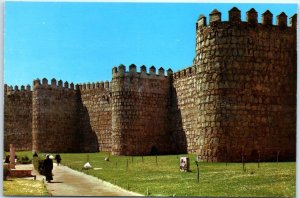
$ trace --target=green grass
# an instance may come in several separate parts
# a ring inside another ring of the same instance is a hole
[[[242,164],[238,163],[228,163],[228,166],[224,163],[199,163],[200,171],[200,183],[197,183],[196,178],[197,173],[194,161],[196,155],[178,155],[181,156],[189,156],[191,163],[191,172],[179,172],[179,160],[176,155],[162,156],[158,156],[158,164],[157,166],[155,156],[146,156],[142,163],[142,157],[138,156],[133,158],[126,156],[110,156],[110,161],[108,162],[103,159],[109,155],[102,151],[101,153],[78,154],[61,154],[63,164],[77,170],[81,170],[88,157],[93,168],[103,168],[96,170],[83,170],[84,173],[96,176],[101,179],[133,191],[146,195],[148,190],[151,196],[174,196],[226,196],[224,197],[232,196],[257,197],[261,196],[276,197],[295,197],[296,169],[296,162],[268,163],[260,163],[260,168],[257,167],[257,163],[246,163],[246,173],[242,169]],[[127,159],[128,161],[128,170],[127,167]]]
[[[3,194],[6,196],[48,196],[50,195],[44,185],[42,181],[35,180],[17,179],[9,179],[8,181],[4,181],[3,184],[3,189],[4,187]]]

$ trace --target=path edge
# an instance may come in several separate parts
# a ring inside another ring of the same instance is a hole
[[[93,177],[106,185],[113,187],[126,192],[133,194],[133,196],[145,196],[145,195],[137,193],[138,192],[131,191],[123,188],[119,186],[103,180],[99,178],[92,175],[86,174],[82,172],[71,168],[65,165],[62,165],[66,168],[72,170],[70,171],[75,171],[81,174],[87,175]]]

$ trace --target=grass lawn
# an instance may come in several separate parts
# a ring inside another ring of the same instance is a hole
[[[179,155],[178,158],[181,156],[189,156],[191,163],[191,172],[179,172],[179,160],[176,155],[162,156],[158,156],[156,166],[156,156],[150,156],[143,157],[114,156],[110,156],[109,163],[103,159],[108,156],[108,153],[103,152],[99,153],[79,154],[61,154],[63,164],[68,166],[76,170],[81,170],[88,157],[94,170],[82,171],[88,174],[93,175],[101,179],[133,191],[146,195],[148,191],[150,196],[223,196],[227,197],[230,196],[256,197],[262,196],[269,197],[295,197],[296,193],[296,162],[266,163],[260,163],[260,168],[258,168],[257,163],[246,163],[246,172],[243,171],[241,163],[228,163],[228,166],[224,163],[199,163],[200,171],[200,183],[196,182],[197,170],[194,161],[196,155]],[[28,156],[32,156],[31,152],[28,152]]]
[[[8,196],[49,196],[49,194],[43,183],[43,182],[35,180],[30,180],[15,178],[3,182],[3,195]]]

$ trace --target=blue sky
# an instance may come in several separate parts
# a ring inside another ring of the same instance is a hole
[[[245,21],[246,11],[253,7],[257,10],[260,22],[262,13],[268,9],[274,14],[273,19],[275,24],[276,16],[283,11],[290,17],[297,12],[297,4],[231,4],[220,3],[216,4],[192,3],[106,3],[44,2],[5,2],[4,50],[4,82],[10,85],[21,85],[32,84],[33,79],[40,78],[56,79],[75,83],[92,82],[111,80],[111,73],[112,67],[121,64],[128,66],[133,63],[139,67],[145,64],[149,68],[153,65],[157,68],[162,67],[166,69],[171,68],[175,71],[182,69],[191,65],[195,54],[195,24],[199,15],[203,14],[208,17],[210,12],[215,8],[222,12],[222,20],[228,20],[228,10],[235,6],[242,11],[242,20]]]

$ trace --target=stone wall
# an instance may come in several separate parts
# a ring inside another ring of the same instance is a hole
[[[81,140],[77,132],[78,114],[78,98],[74,89],[74,85],[71,83],[69,89],[69,84],[66,82],[58,81],[58,86],[55,79],[51,80],[50,86],[47,79],[43,79],[41,85],[40,80],[34,80],[33,97],[33,119],[32,128],[33,150],[47,152],[71,152],[80,151],[80,146]]]
[[[199,136],[199,132],[197,130],[197,119],[199,114],[196,103],[198,95],[196,91],[196,87],[197,83],[196,78],[196,67],[193,66],[174,73],[173,78],[173,85],[175,93],[172,108],[176,110],[172,114],[172,122],[173,130],[175,130],[176,138],[175,143],[176,141],[177,149],[183,153],[187,152],[191,153],[195,153],[198,146],[197,144]]]
[[[135,65],[130,65],[129,72],[126,72],[125,66],[122,65],[117,68],[113,68],[112,93],[112,153],[120,155],[145,155],[158,153],[161,154],[170,152],[171,148],[171,132],[169,127],[168,112],[170,83],[169,78],[164,75],[164,70],[160,67],[158,76],[156,73],[156,69],[152,66],[147,74],[145,65],[141,67],[141,72],[137,73]]]
[[[272,14],[268,11],[263,14],[263,24],[257,23],[257,12],[252,8],[247,14],[247,22],[240,22],[240,11],[234,7],[229,13],[229,22],[221,22],[221,14],[215,9],[210,15],[210,25],[206,26],[206,19],[203,15],[198,19],[197,32],[196,55],[194,62],[197,68],[197,91],[199,95],[197,103],[198,109],[201,115],[198,121],[198,131],[201,138],[200,145],[197,149],[202,160],[213,161],[240,161],[243,155],[246,160],[255,161],[260,156],[261,160],[274,160],[279,151],[281,160],[295,160],[296,136],[296,39],[295,22],[288,28],[286,24],[286,15],[283,13],[277,17],[277,26],[272,25]],[[204,132],[205,136],[200,135]]]
[[[79,85],[80,107],[80,125],[78,129],[82,135],[83,139],[83,151],[110,151],[111,149],[111,94],[108,80],[105,82]]]
[[[30,88],[21,87],[21,92],[6,86],[5,91],[4,127],[5,131],[4,136],[5,150],[11,142],[20,150],[29,150],[32,146],[35,151],[52,152],[85,152],[108,151],[118,155],[140,155],[174,153],[197,153],[201,161],[241,161],[242,157],[247,161],[274,161],[279,155],[279,160],[295,160],[296,146],[296,47],[296,14],[291,19],[291,25],[287,27],[287,16],[283,13],[277,16],[277,25],[272,24],[273,15],[268,11],[262,14],[262,23],[258,23],[257,13],[253,8],[247,12],[247,22],[241,21],[241,12],[236,8],[229,10],[229,21],[222,21],[220,11],[212,10],[208,24],[205,16],[201,15],[196,23],[196,54],[192,66],[174,73],[169,69],[166,76],[164,69],[160,68],[157,75],[155,67],[151,67],[148,73],[143,65],[138,73],[135,65],[130,65],[128,72],[123,65],[113,68],[112,82],[77,85],[75,90],[73,84],[57,82],[54,78],[49,86],[47,79],[35,80],[33,93]]]
[[[31,88],[28,84],[25,91],[25,86],[21,86],[21,90],[20,91],[17,85],[13,90],[13,87],[5,85],[4,90],[4,132],[5,130],[4,137],[4,150],[9,151],[9,145],[14,144],[16,150],[32,150],[32,93]]]

